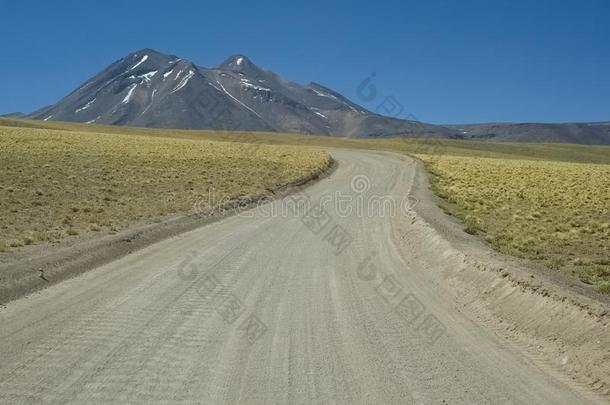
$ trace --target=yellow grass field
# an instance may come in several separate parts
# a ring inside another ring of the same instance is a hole
[[[196,202],[200,209],[244,195],[252,195],[271,190],[305,177],[327,166],[331,157],[319,149],[290,146],[278,146],[114,134],[0,126],[0,251],[9,251],[13,248],[40,242],[54,241],[81,234],[100,232],[111,233],[137,222],[153,222],[172,214],[190,212]]]
[[[464,223],[466,232],[479,234],[502,252],[543,262],[552,269],[570,273],[605,292],[610,292],[610,165],[527,160],[483,158],[477,157],[435,156],[422,155],[434,177],[433,185],[436,193],[453,205],[453,211]]]

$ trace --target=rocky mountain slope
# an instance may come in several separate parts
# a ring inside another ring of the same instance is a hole
[[[40,110],[28,116],[35,119],[173,128],[269,131],[346,136],[385,136],[418,132],[431,136],[451,136],[454,131],[438,126],[391,118],[372,113],[328,88],[315,83],[304,86],[283,79],[274,73],[261,69],[243,55],[234,55],[215,68],[200,67],[188,60],[145,49],[118,60],[54,105]]]
[[[564,142],[590,144],[610,144],[610,123],[576,124],[497,124],[435,125],[383,116],[359,106],[333,90],[316,83],[302,85],[284,79],[272,72],[259,67],[243,55],[234,55],[218,66],[211,68],[200,67],[188,60],[149,49],[142,49],[116,61],[55,104],[41,109],[26,116],[34,119],[169,128],[262,131],[362,137],[388,137],[393,136],[540,142]]]

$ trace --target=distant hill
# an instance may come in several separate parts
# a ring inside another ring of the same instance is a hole
[[[465,139],[471,139],[505,141],[542,142],[554,143],[555,142],[589,144],[599,144],[606,145],[610,144],[610,122],[601,122],[599,123],[574,123],[556,124],[534,123],[493,123],[483,124],[449,125],[447,127],[457,131],[459,135]]]
[[[11,113],[0,115],[0,117],[13,118],[23,118],[27,117],[27,114],[20,112],[14,112],[12,113]]]

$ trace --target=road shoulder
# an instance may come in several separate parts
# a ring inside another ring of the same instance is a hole
[[[332,158],[327,166],[318,171],[271,191],[230,201],[213,211],[202,212],[173,216],[156,223],[138,224],[112,235],[100,237],[91,237],[65,241],[56,245],[48,243],[30,247],[13,256],[13,260],[0,264],[0,305],[12,301],[113,261],[158,242],[238,214],[260,204],[278,199],[307,187],[321,179],[330,175],[336,170],[338,163]]]
[[[395,242],[404,257],[417,250],[420,255],[438,258],[430,275],[440,288],[439,295],[474,322],[483,326],[511,346],[524,353],[551,374],[576,384],[583,390],[607,400],[610,395],[610,309],[608,303],[581,294],[537,269],[537,264],[498,253],[474,236],[463,232],[463,226],[454,218],[447,215],[438,207],[439,200],[429,189],[428,176],[421,162],[405,156],[392,154],[408,164],[414,164],[412,187],[407,193],[418,201],[410,217],[398,218],[393,224]],[[405,240],[411,241],[407,246]]]

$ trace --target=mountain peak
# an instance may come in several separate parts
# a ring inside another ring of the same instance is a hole
[[[180,60],[177,56],[162,53],[150,48],[143,48],[127,55],[119,61],[118,69],[137,72],[142,71],[150,71],[162,69],[169,64]]]
[[[223,69],[246,73],[246,72],[254,70],[256,71],[260,71],[260,68],[253,63],[248,57],[242,54],[234,54],[225,60],[218,68]]]
[[[168,57],[169,55],[164,54],[151,48],[143,48],[141,49],[136,51],[129,54],[129,56],[142,56],[146,55],[153,56],[163,56]]]

